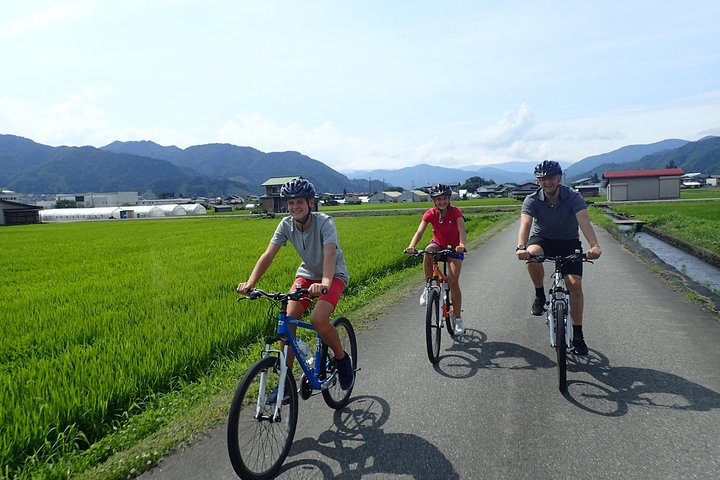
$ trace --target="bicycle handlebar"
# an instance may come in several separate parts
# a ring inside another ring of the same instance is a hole
[[[587,259],[586,253],[574,253],[570,255],[564,256],[549,256],[537,254],[530,254],[530,257],[538,263],[542,263],[545,261],[559,261],[564,263],[566,262],[581,261],[589,263],[593,263],[592,261]]]
[[[245,297],[238,298],[238,302],[245,299],[254,300],[263,297],[282,302],[285,302],[291,300],[297,301],[306,300],[311,300],[310,291],[304,288],[297,288],[290,292],[285,293],[281,292],[277,292],[271,293],[257,288],[253,288],[248,291]],[[326,294],[328,289],[323,289],[322,294]]]
[[[456,253],[454,249],[445,249],[436,251],[432,251],[417,249],[413,252],[409,252],[407,249],[403,252],[409,255],[413,255],[417,256],[426,255],[436,257],[447,255],[452,253]]]

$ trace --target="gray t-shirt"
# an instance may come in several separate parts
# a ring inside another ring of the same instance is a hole
[[[536,235],[549,240],[574,240],[579,238],[578,224],[576,214],[588,207],[580,194],[567,186],[560,184],[559,200],[554,206],[550,206],[541,188],[526,197],[522,206],[522,212],[530,215],[534,219],[531,236]]]
[[[349,278],[349,273],[339,244],[337,230],[332,217],[322,213],[312,212],[312,222],[310,228],[306,231],[301,231],[296,228],[293,218],[289,216],[282,219],[278,225],[270,242],[284,247],[289,240],[303,261],[295,274],[298,277],[314,280],[323,279],[323,247],[327,244],[334,244],[337,248],[335,276],[341,279],[347,285]]]

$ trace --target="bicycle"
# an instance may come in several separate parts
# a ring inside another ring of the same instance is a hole
[[[298,415],[298,393],[303,401],[320,392],[329,408],[338,409],[344,407],[349,401],[353,386],[346,390],[340,388],[333,351],[322,340],[320,335],[316,333],[314,354],[306,355],[289,326],[315,331],[312,324],[286,315],[288,302],[309,299],[309,290],[297,288],[289,293],[269,293],[259,289],[252,289],[237,301],[264,298],[271,300],[270,315],[278,307],[276,335],[266,338],[261,358],[250,367],[236,389],[229,412],[227,437],[230,460],[235,471],[241,479],[261,480],[271,478],[278,472],[287,456],[294,437]],[[357,346],[354,330],[348,319],[340,316],[333,323],[338,332],[345,352],[351,356],[353,370],[357,372]],[[287,365],[288,348],[292,349],[303,372],[298,389],[292,372]],[[268,398],[273,390],[277,389],[276,400],[270,402]],[[274,346],[279,342],[283,342],[281,349]]]
[[[436,251],[417,250],[413,252],[405,251],[409,255],[421,256],[426,255],[431,256],[433,260],[432,266],[433,270],[432,276],[426,284],[424,293],[426,300],[426,344],[429,361],[434,364],[438,363],[441,341],[441,333],[444,325],[452,338],[455,334],[455,320],[451,298],[449,282],[447,275],[447,255],[455,251],[450,248]],[[441,271],[439,262],[444,263]],[[442,317],[440,314],[442,304]]]
[[[552,275],[553,281],[549,293],[549,299],[546,303],[548,307],[546,317],[546,323],[549,329],[550,344],[556,351],[558,371],[558,387],[561,392],[565,392],[567,388],[567,350],[573,348],[573,329],[570,320],[570,297],[561,270],[566,264],[577,261],[592,263],[579,249],[573,254],[565,256],[550,256],[531,254],[530,257],[540,264],[546,261],[553,261],[556,266]]]

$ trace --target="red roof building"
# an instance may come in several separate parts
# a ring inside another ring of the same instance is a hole
[[[603,177],[607,182],[607,189],[608,201],[662,200],[667,199],[678,199],[680,195],[681,178],[684,172],[679,168],[668,168],[664,169],[620,171],[603,172]]]

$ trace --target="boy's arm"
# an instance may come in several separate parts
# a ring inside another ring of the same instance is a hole
[[[323,290],[329,290],[332,284],[336,267],[337,249],[337,245],[333,243],[328,243],[323,246],[323,275],[321,283],[312,284],[309,288],[310,293],[314,295],[320,295],[324,293]]]
[[[265,273],[272,263],[281,246],[270,242],[264,253],[258,259],[248,280],[239,284],[237,288],[238,293],[245,293],[256,285]]]

